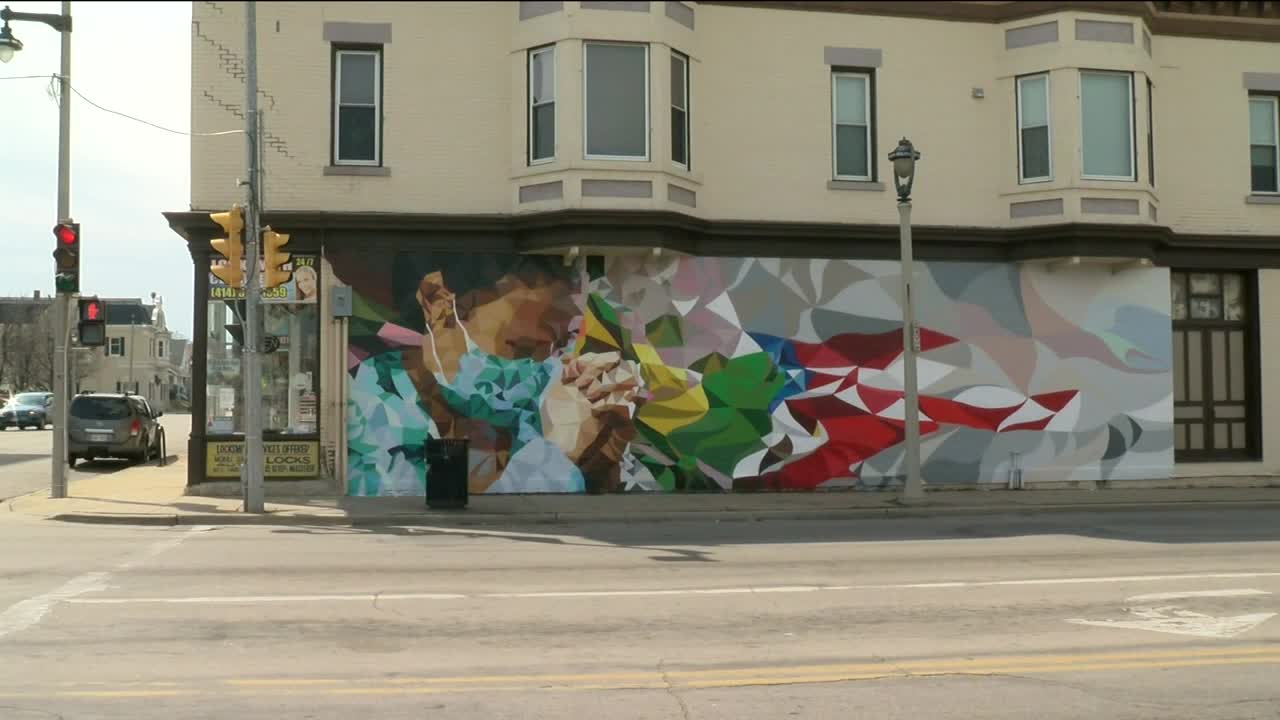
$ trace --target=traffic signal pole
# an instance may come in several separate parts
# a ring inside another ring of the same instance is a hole
[[[54,395],[54,427],[51,466],[52,471],[50,498],[64,498],[68,497],[67,468],[67,421],[69,404],[68,391],[68,347],[70,343],[70,292],[56,292],[54,306],[54,385],[51,389]],[[71,50],[70,26],[60,32],[61,50],[59,88],[59,125],[57,214],[59,223],[70,222],[70,110],[71,96],[69,79]],[[62,0],[61,9],[63,17],[70,18],[70,0]]]
[[[242,456],[242,485],[244,496],[244,513],[264,513],[264,476],[265,464],[262,434],[261,341],[262,334],[261,291],[258,262],[261,227],[260,217],[262,190],[259,145],[261,138],[259,133],[256,22],[256,3],[251,0],[245,3],[246,21],[246,144],[248,177],[246,197],[244,242],[246,314],[244,332],[242,373],[245,405],[245,447]]]

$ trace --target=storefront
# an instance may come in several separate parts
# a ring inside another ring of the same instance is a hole
[[[387,227],[327,228],[323,215],[284,215],[272,225],[289,228],[296,241],[294,279],[263,299],[266,333],[262,391],[268,479],[273,483],[316,483],[311,492],[357,496],[422,495],[429,480],[425,446],[431,437],[469,440],[471,493],[734,492],[893,488],[901,481],[903,460],[901,318],[892,236],[876,232],[855,248],[804,238],[785,247],[769,237],[740,237],[733,246],[690,236],[682,229],[611,227],[516,231],[521,220],[440,228],[435,218],[383,219]],[[950,229],[921,230],[917,290],[922,352],[919,361],[923,475],[928,485],[962,487],[1160,481],[1195,472],[1195,440],[1178,428],[1174,407],[1193,400],[1175,380],[1190,371],[1178,332],[1183,273],[1160,265],[1151,239],[1102,240],[1114,254],[1060,262],[1053,235],[1014,243],[993,230],[985,243],[956,244]],[[242,297],[199,272],[192,412],[205,421],[192,429],[190,485],[235,482],[243,448],[243,388],[240,372]],[[1223,362],[1254,378],[1257,350],[1269,341],[1243,320],[1260,314],[1275,282],[1245,274],[1222,285],[1247,289],[1221,300],[1238,327]],[[1227,409],[1235,414],[1222,443],[1242,462],[1256,462],[1261,442],[1253,438],[1265,408],[1233,379]],[[208,267],[207,228],[190,241],[197,268]],[[764,255],[782,248],[793,256]]]
[[[286,284],[262,291],[263,342],[261,387],[251,400],[262,403],[265,473],[268,480],[313,480],[322,477],[320,442],[320,263],[318,254],[294,254],[288,267],[293,276]],[[192,405],[203,421],[202,451],[191,456],[203,458],[203,462],[192,462],[192,483],[238,480],[244,447],[246,397],[241,373],[246,305],[244,288],[229,288],[220,280],[206,271],[204,281],[205,302],[200,307],[205,328],[195,349],[199,354],[195,361],[201,381],[195,387],[199,400]]]

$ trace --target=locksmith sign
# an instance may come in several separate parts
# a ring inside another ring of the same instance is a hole
[[[280,441],[263,443],[265,458],[265,476],[269,478],[310,478],[319,476],[319,441]],[[209,441],[207,448],[206,477],[211,478],[239,478],[244,444],[239,441]]]

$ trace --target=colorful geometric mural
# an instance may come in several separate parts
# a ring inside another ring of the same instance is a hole
[[[900,483],[903,430],[901,323],[897,262],[742,258],[593,258],[566,268],[559,257],[368,253],[332,257],[337,275],[355,289],[355,314],[350,325],[348,414],[350,495],[422,494],[429,479],[424,455],[427,437],[466,437],[470,439],[472,493],[783,490],[889,486]],[[923,263],[916,277],[922,352],[918,361],[924,479],[931,484],[1005,483],[1015,467],[1025,482],[1168,477],[1172,464],[1171,330],[1167,271],[1075,268],[1055,271],[1025,264]]]

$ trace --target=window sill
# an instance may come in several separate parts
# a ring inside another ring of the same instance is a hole
[[[871,191],[878,192],[886,190],[884,182],[868,181],[828,180],[826,186],[828,190],[859,191]]]
[[[391,168],[382,166],[331,165],[323,167],[323,175],[328,176],[349,176],[386,177],[391,175]]]
[[[1245,204],[1274,205],[1280,205],[1280,194],[1251,194],[1245,197]]]

